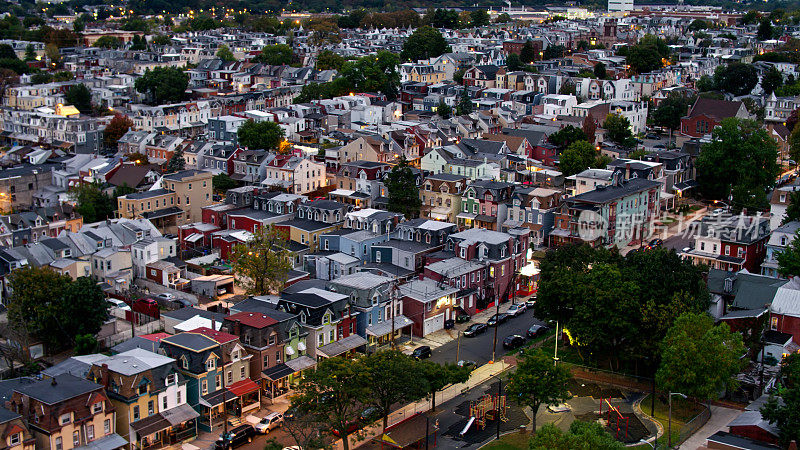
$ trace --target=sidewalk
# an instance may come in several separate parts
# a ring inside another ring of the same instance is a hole
[[[719,431],[728,431],[727,424],[731,422],[734,418],[741,414],[740,410],[711,405],[711,416],[706,424],[686,440],[679,448],[682,450],[695,450],[699,448],[704,448],[708,437]]]

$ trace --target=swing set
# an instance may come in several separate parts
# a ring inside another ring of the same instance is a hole
[[[497,395],[487,394],[477,400],[470,402],[469,412],[469,416],[475,420],[478,430],[485,429],[487,420],[493,421],[498,419],[504,422],[508,421],[507,412],[508,408],[505,395]]]
[[[613,427],[616,431],[616,439],[619,440],[619,433],[620,435],[622,421],[624,421],[625,429],[625,439],[628,440],[628,433],[629,417],[623,416],[617,407],[613,406],[610,402],[611,398],[603,398],[601,401],[599,414],[602,419],[603,413],[603,404],[607,404],[606,415],[606,420],[609,426],[612,426],[612,419],[614,419]]]

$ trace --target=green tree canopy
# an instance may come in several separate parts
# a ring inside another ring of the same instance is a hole
[[[516,71],[523,70],[525,66],[518,55],[514,53],[510,53],[507,57],[506,64],[507,70],[511,72]]]
[[[237,132],[237,138],[240,145],[253,149],[262,149],[273,150],[278,149],[281,142],[284,138],[284,131],[277,123],[270,121],[265,121],[257,122],[249,120],[241,125]]]
[[[523,46],[520,52],[520,58],[523,63],[529,64],[539,59],[539,55],[536,50],[531,40],[527,40]]]
[[[553,133],[548,136],[548,141],[562,150],[567,148],[576,141],[587,141],[587,137],[582,129],[568,124],[567,126]]]
[[[778,427],[780,443],[787,448],[792,441],[800,442],[800,355],[796,353],[784,357],[782,362],[778,388],[770,393],[770,397],[767,403],[761,410],[763,418]]]
[[[457,11],[450,9],[436,9],[430,16],[429,22],[432,27],[436,28],[459,29],[459,17]]]
[[[489,15],[485,9],[477,9],[470,12],[470,17],[471,25],[475,27],[479,27],[484,26],[489,24]]]
[[[451,384],[464,383],[469,379],[470,371],[469,367],[460,367],[455,364],[440,364],[430,361],[418,361],[413,372],[415,374],[414,381],[424,395],[431,398],[431,409],[436,410],[436,402],[435,393],[447,386]]]
[[[282,289],[287,277],[288,272],[292,267],[291,257],[287,248],[288,236],[280,230],[271,225],[259,227],[248,244],[239,244],[234,246],[231,258],[232,267],[238,282],[244,286],[248,295],[264,295],[278,292]]]
[[[568,431],[564,432],[552,424],[547,424],[540,428],[531,439],[529,446],[530,450],[574,450],[578,449],[585,450],[622,450],[626,448],[622,443],[616,440],[597,422],[586,422],[576,419],[570,426]]]
[[[291,65],[294,55],[291,45],[285,44],[265,45],[260,54],[253,58],[254,62],[259,62],[270,65]]]
[[[163,172],[167,173],[167,174],[181,171],[185,169],[185,159],[183,153],[183,149],[179,148],[178,150],[174,152],[172,156],[167,163],[167,165]]]
[[[113,216],[116,209],[116,205],[112,200],[102,189],[101,185],[97,183],[84,183],[72,187],[69,192],[70,196],[77,204],[75,209],[83,217],[84,223],[92,223],[104,220]]]
[[[342,69],[342,74],[349,84],[360,92],[380,92],[384,94],[391,100],[397,97],[400,81],[400,76],[398,71],[399,57],[395,54],[381,49],[376,55],[365,56],[355,61],[347,61]]]
[[[85,84],[76,84],[69,88],[65,94],[65,101],[69,104],[74,106],[83,114],[88,114],[92,113],[91,92]]]
[[[633,137],[629,120],[624,116],[612,113],[607,116],[603,124],[603,127],[606,131],[606,137],[611,141],[621,146],[629,148],[635,145],[635,143],[631,141]]]
[[[636,45],[630,46],[627,50],[626,62],[630,67],[633,72],[638,74],[650,72],[663,67],[665,60],[670,54],[670,50],[665,41],[653,35],[649,34],[642,37]]]
[[[601,62],[598,62],[593,68],[593,75],[597,78],[602,80],[603,79],[607,78],[607,68],[605,64]]]
[[[764,17],[760,20],[759,27],[757,33],[757,38],[760,40],[771,40],[774,36],[774,29],[771,21],[768,17]]]
[[[717,87],[715,83],[714,78],[708,75],[702,75],[695,84],[696,89],[700,92],[706,92],[713,91],[717,89]]]
[[[800,239],[798,239],[798,234],[795,234],[794,238],[790,244],[783,250],[777,253],[778,271],[782,276],[787,277],[800,276]]]
[[[757,71],[753,65],[736,62],[722,66],[718,66],[714,74],[714,83],[717,89],[731,93],[736,96],[748,95],[758,83],[758,78]]]
[[[536,431],[536,416],[541,405],[550,405],[565,401],[571,397],[567,389],[567,382],[572,378],[569,370],[562,366],[555,365],[552,358],[540,349],[527,348],[521,352],[517,358],[517,370],[511,373],[506,390],[508,397],[520,404],[531,408],[533,420],[533,430]]]
[[[697,177],[702,191],[707,198],[725,200],[731,195],[733,199],[733,207],[738,210],[744,208],[756,210],[767,206],[766,188],[773,185],[780,170],[777,164],[777,143],[769,134],[754,121],[731,118],[722,120],[721,125],[713,129],[711,142],[704,145],[697,159]]]
[[[317,55],[316,68],[318,70],[334,70],[341,71],[342,68],[346,60],[341,56],[329,50],[323,50]]]
[[[424,26],[415,30],[404,43],[400,58],[407,61],[415,61],[437,57],[452,50],[442,35],[438,30],[428,26]]]
[[[598,155],[594,146],[588,142],[582,140],[573,142],[567,149],[562,152],[559,163],[559,170],[566,176],[572,175],[594,166]]]
[[[762,88],[767,95],[771,94],[777,89],[782,86],[784,81],[781,72],[777,70],[773,65],[762,75],[761,84]]]
[[[466,85],[462,91],[462,93],[459,102],[456,106],[456,114],[461,115],[470,114],[473,109],[473,105],[468,93]]]
[[[135,81],[135,89],[139,92],[145,94],[148,100],[151,104],[156,105],[182,101],[185,95],[189,78],[187,74],[177,68],[171,67],[157,67],[151,70],[146,70],[145,74]]]
[[[710,399],[715,398],[720,389],[734,387],[736,382],[733,376],[741,370],[744,363],[741,358],[746,353],[741,334],[731,331],[726,323],[715,326],[712,318],[707,313],[687,313],[680,316],[668,332],[664,340],[661,364],[656,374],[656,381],[663,391],[678,392],[700,399]]]
[[[112,36],[102,36],[95,41],[93,45],[94,47],[105,48],[109,48],[116,49],[122,46],[122,42],[119,38]]]
[[[794,221],[800,221],[800,190],[795,190],[790,193],[789,198],[789,203],[786,209],[785,216],[781,223],[784,224]]]
[[[421,201],[419,197],[419,189],[416,183],[416,178],[413,171],[404,156],[401,156],[399,163],[393,167],[387,176],[385,182],[388,195],[388,210],[394,212],[402,213],[408,219],[413,218],[418,216],[421,205]]]
[[[224,61],[235,61],[236,59],[233,53],[227,45],[223,44],[218,47],[217,53],[216,51],[216,56]]]
[[[368,392],[367,396],[368,402],[377,408],[383,420],[383,427],[384,433],[388,425],[388,418],[394,404],[415,400],[420,397],[418,377],[412,374],[419,374],[416,361],[399,351],[395,350],[387,350],[374,353],[362,359],[364,371],[364,386]]]
[[[444,102],[444,99],[440,99],[439,103],[436,110],[437,115],[445,119],[451,118],[450,117],[452,113],[452,108]]]
[[[225,173],[219,173],[219,174],[212,176],[212,186],[215,191],[223,193],[228,191],[230,189],[238,187],[239,183],[235,180]]]
[[[687,113],[688,108],[691,100],[680,94],[671,94],[660,102],[657,108],[653,111],[652,118],[655,125],[674,131],[680,129],[680,121]]]

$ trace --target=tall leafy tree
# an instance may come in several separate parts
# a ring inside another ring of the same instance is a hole
[[[544,59],[548,59],[563,58],[566,48],[562,45],[551,45],[544,49],[543,56]]]
[[[489,17],[487,11],[484,9],[477,9],[470,12],[470,17],[471,25],[475,27],[479,27],[484,26],[489,24]]]
[[[32,61],[36,60],[37,55],[35,50],[32,44],[27,44],[26,49],[24,57],[25,61]]]
[[[759,40],[769,40],[773,38],[774,34],[774,29],[771,20],[767,17],[763,17],[760,21],[758,30],[756,35]]]
[[[607,76],[607,68],[605,64],[601,62],[598,62],[593,68],[593,73],[596,78],[601,79],[601,80],[606,78]]]
[[[783,75],[774,66],[770,66],[770,67],[762,76],[761,81],[761,85],[766,94],[770,94],[783,85]]]
[[[665,337],[660,366],[656,374],[656,382],[665,391],[678,392],[700,399],[712,399],[722,388],[730,388],[737,385],[733,376],[741,370],[744,362],[741,358],[745,352],[741,334],[731,331],[726,323],[715,326],[712,318],[706,313],[688,313],[680,316]]]
[[[230,189],[237,187],[239,183],[225,173],[220,173],[213,176],[212,179],[212,186],[215,191],[223,193]]]
[[[151,104],[158,105],[173,102],[178,102],[183,100],[188,83],[189,78],[187,74],[177,68],[171,67],[157,67],[151,70],[146,70],[145,74],[138,78],[135,82],[135,89],[139,92],[145,94]]]
[[[442,35],[438,30],[428,26],[424,26],[415,30],[404,43],[402,51],[400,55],[401,59],[408,61],[414,61],[437,57],[452,50]]]
[[[596,160],[597,154],[595,147],[587,141],[576,141],[571,144],[561,155],[559,163],[559,169],[566,177],[580,172],[593,166]]]
[[[728,92],[736,96],[749,95],[758,83],[758,78],[757,71],[753,65],[736,62],[717,67],[714,74],[714,82],[717,88],[723,91]]]
[[[441,390],[446,386],[451,384],[464,383],[469,379],[470,371],[468,367],[460,367],[455,364],[440,364],[430,361],[421,361],[416,363],[415,374],[416,385],[419,390],[417,396],[421,397],[426,396],[431,398],[431,410],[436,410],[436,400],[435,393]]]
[[[796,234],[790,244],[782,251],[778,252],[777,256],[778,266],[778,270],[781,275],[787,277],[800,276],[800,240]]]
[[[665,59],[670,56],[670,50],[665,41],[649,34],[641,38],[639,42],[627,49],[626,61],[632,71],[639,74],[650,72],[663,67]]]
[[[780,171],[777,162],[777,144],[771,136],[754,121],[731,118],[722,120],[721,125],[713,129],[711,142],[704,145],[697,159],[697,170],[700,187],[707,198],[726,200],[730,195],[733,199],[733,207],[737,209],[747,208],[753,210],[766,207],[767,201],[765,189],[773,184]]]
[[[679,94],[672,94],[660,102],[658,106],[653,112],[652,118],[655,125],[665,128],[670,129],[670,143],[671,141],[672,132],[680,128],[681,120],[687,113],[688,108],[691,100]]]
[[[70,197],[77,202],[75,209],[82,216],[85,223],[91,223],[103,220],[113,216],[116,206],[111,199],[103,190],[101,186],[97,183],[84,183],[71,188],[69,192]]]
[[[781,223],[784,224],[794,221],[800,221],[800,191],[795,190],[790,193],[789,198],[789,203],[786,209],[785,216]]]
[[[569,125],[549,135],[548,140],[551,144],[556,145],[559,149],[563,150],[567,148],[576,141],[587,141],[587,136],[582,129],[576,127],[571,125]]]
[[[520,58],[523,63],[530,64],[540,58],[531,40],[527,40],[523,46],[520,52]]]
[[[284,131],[276,122],[268,121],[257,122],[249,120],[241,125],[237,132],[237,138],[240,145],[253,149],[262,149],[273,150],[277,149],[284,138]]]
[[[463,115],[470,114],[473,109],[473,105],[469,96],[468,91],[466,85],[462,91],[462,93],[459,102],[456,106],[456,115]]]
[[[291,46],[287,44],[277,44],[265,46],[260,53],[252,60],[270,65],[287,65],[291,64],[294,56],[294,54]]]
[[[800,162],[800,127],[795,126],[790,135],[789,140],[789,154],[792,160],[793,160],[797,163]]]
[[[792,441],[800,441],[800,355],[795,353],[785,357],[782,361],[778,387],[771,393],[768,401],[761,410],[762,416],[770,423],[778,426],[780,443],[787,448]]]
[[[89,114],[92,112],[91,91],[83,84],[76,84],[69,88],[65,94],[65,102],[74,106],[83,114]]]
[[[514,53],[511,53],[507,56],[506,63],[507,70],[511,72],[516,71],[523,70],[525,66],[518,55]]]
[[[216,51],[216,56],[224,61],[230,62],[231,61],[235,61],[236,59],[233,53],[227,45],[223,44],[218,47],[217,53]]]
[[[347,61],[342,68],[342,74],[349,84],[361,92],[380,92],[384,94],[391,100],[397,98],[400,82],[400,76],[397,68],[400,61],[398,55],[385,50],[379,50],[375,56],[366,56],[354,61]]]
[[[118,140],[134,126],[134,124],[132,120],[126,116],[120,114],[116,114],[107,125],[103,132],[103,143],[106,148],[112,149],[117,147]]]
[[[262,226],[257,229],[252,238],[247,244],[239,244],[234,246],[231,258],[234,273],[249,295],[263,295],[277,292],[281,290],[292,267],[291,257],[286,246],[288,239],[285,232],[271,225],[268,227]]]
[[[350,450],[349,436],[351,432],[351,424],[358,420],[363,409],[362,404],[366,399],[369,392],[365,383],[365,373],[361,362],[338,357],[319,360],[315,371],[307,371],[296,390],[297,395],[292,399],[292,405],[297,407],[302,414],[312,414],[318,417],[329,426],[328,430],[334,431],[341,437],[344,450]]]
[[[172,156],[167,163],[167,165],[164,171],[166,173],[173,173],[181,171],[185,169],[185,159],[183,153],[183,149],[179,148]]]
[[[364,371],[364,385],[367,391],[368,402],[377,408],[382,419],[384,433],[388,425],[388,417],[394,404],[401,402],[407,402],[418,398],[418,387],[419,382],[417,366],[417,362],[401,352],[396,350],[387,350],[374,353],[362,359]]]
[[[335,70],[340,71],[345,63],[345,59],[341,56],[329,50],[323,50],[317,55],[316,68],[318,70]]]
[[[404,214],[408,218],[416,217],[419,213],[421,205],[421,201],[419,197],[419,191],[414,173],[404,156],[401,156],[399,163],[393,167],[386,178],[386,184],[388,196],[388,211],[397,212]]]
[[[436,110],[437,114],[438,115],[444,119],[449,119],[452,113],[452,108],[448,105],[445,103],[443,99],[440,99],[439,103]]]
[[[511,373],[506,390],[508,397],[520,404],[531,408],[533,417],[532,428],[536,431],[536,416],[541,405],[555,404],[567,400],[570,396],[566,386],[571,377],[570,371],[562,365],[554,365],[552,358],[539,349],[528,348],[521,352],[517,360],[517,370]]]
[[[609,114],[606,118],[603,124],[603,127],[606,131],[606,137],[613,142],[624,147],[632,147],[635,145],[631,129],[631,125],[628,119],[621,115],[615,114]]]

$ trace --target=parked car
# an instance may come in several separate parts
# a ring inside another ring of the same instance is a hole
[[[232,429],[227,433],[222,434],[215,444],[215,449],[220,450],[229,450],[240,446],[246,443],[252,442],[253,439],[256,433],[254,427],[251,425],[247,424],[238,426]]]
[[[496,314],[491,316],[487,321],[487,325],[490,326],[495,326],[502,323],[506,322],[508,318],[507,314],[503,313],[499,313],[501,314]]]
[[[660,140],[661,138],[661,136],[657,134],[653,133],[650,133],[645,136],[646,139],[656,140]]]
[[[281,427],[283,424],[284,419],[282,414],[277,412],[272,412],[263,418],[255,425],[255,429],[258,433],[262,434],[266,434],[273,430],[273,429]]]
[[[177,298],[173,300],[173,303],[179,308],[183,308],[193,306],[193,303],[187,299],[181,298]]]
[[[545,333],[549,330],[549,327],[542,325],[538,324],[534,324],[528,329],[526,334],[530,338],[534,338],[544,334]]]
[[[411,355],[411,357],[418,360],[421,359],[427,358],[431,356],[431,350],[429,346],[422,346],[415,349],[414,349]]]
[[[525,337],[518,335],[510,335],[503,340],[503,347],[507,349],[516,349],[522,346],[525,342]]]
[[[108,298],[107,301],[111,306],[113,308],[117,308],[124,311],[130,311],[130,306],[123,301],[116,299],[112,298]]]
[[[525,301],[525,304],[528,309],[532,309],[535,305],[536,301],[536,297],[532,297]]]
[[[473,337],[477,335],[486,331],[488,326],[484,323],[474,323],[467,328],[464,332],[464,337]]]
[[[513,305],[507,310],[506,314],[510,316],[511,317],[516,317],[524,313],[527,309],[525,303],[519,303]]]
[[[457,366],[460,367],[466,367],[470,369],[470,370],[474,370],[477,368],[477,364],[475,361],[469,360],[461,360],[457,362]]]
[[[158,299],[159,299],[170,302],[175,300],[176,298],[177,297],[173,294],[168,292],[164,292],[159,294],[155,296],[157,300]]]
[[[360,420],[365,423],[369,423],[374,421],[380,418],[380,413],[379,408],[374,406],[370,406],[363,411],[360,415]]]
[[[225,288],[221,288],[217,289],[217,295],[219,296],[226,295],[228,292],[229,291]]]
[[[711,215],[716,216],[720,215],[721,214],[725,211],[723,208],[715,208],[711,213]]]
[[[284,420],[289,421],[302,416],[302,415],[298,407],[290,407],[284,414]]]

